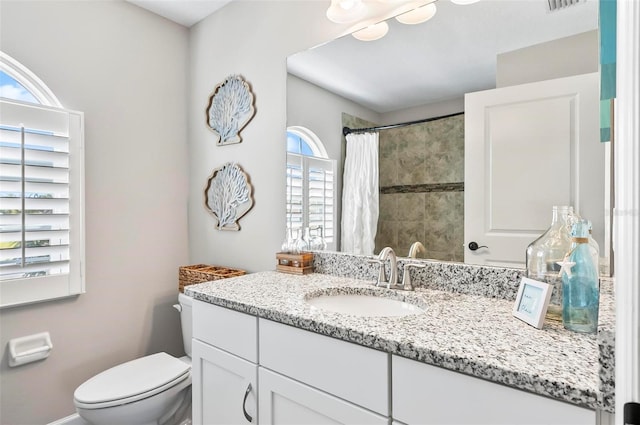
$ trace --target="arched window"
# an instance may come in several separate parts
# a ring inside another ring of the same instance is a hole
[[[84,293],[84,197],[83,116],[81,112],[65,110],[50,89],[34,74],[8,55],[0,52],[0,201],[0,307],[7,307]]]
[[[328,158],[326,150],[320,139],[309,129],[297,126],[287,127],[287,199],[286,210],[287,228],[292,230],[294,236],[308,227],[311,232],[324,237],[328,249],[335,250],[336,204],[334,200],[336,192],[336,182],[335,177],[336,161]]]
[[[44,82],[28,69],[10,56],[0,51],[0,98],[15,100],[21,102],[38,104],[60,108],[62,108],[62,104]]]
[[[20,83],[4,71],[0,71],[0,97],[15,100],[22,101],[28,103],[40,103],[29,90],[28,90]]]

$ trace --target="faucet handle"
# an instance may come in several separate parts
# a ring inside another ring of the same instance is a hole
[[[386,271],[384,265],[384,261],[379,259],[369,259],[368,262],[372,263],[376,263],[380,265],[376,286],[378,286],[387,282]]]
[[[402,286],[404,290],[412,290],[414,289],[412,285],[411,279],[410,272],[409,268],[413,267],[414,268],[425,268],[427,264],[406,263],[405,265],[404,263],[404,268],[402,282]]]

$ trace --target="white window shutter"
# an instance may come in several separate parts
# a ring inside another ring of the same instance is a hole
[[[0,306],[9,306],[72,295],[84,292],[83,275],[84,240],[83,165],[83,118],[81,113],[54,108],[2,101],[0,107],[0,225]]]

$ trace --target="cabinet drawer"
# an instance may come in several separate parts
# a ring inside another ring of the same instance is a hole
[[[253,316],[197,300],[193,301],[193,338],[197,339],[243,358],[257,364],[257,318]]]
[[[333,396],[283,376],[267,370],[261,367],[259,371],[259,389],[260,397],[259,401],[260,421],[261,425],[296,424],[349,424],[388,425],[389,421],[388,417],[382,416]]]
[[[388,369],[390,356],[386,353],[263,319],[259,321],[260,365],[284,375],[386,416],[389,416],[389,382]]]
[[[596,424],[596,413],[591,410],[462,374],[400,357],[392,356],[392,375],[393,415],[394,419],[409,424],[451,424],[496,425],[541,424]]]

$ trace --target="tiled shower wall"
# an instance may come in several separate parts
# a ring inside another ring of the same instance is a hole
[[[425,247],[427,253],[420,253],[417,257],[451,261],[463,261],[464,211],[464,114],[395,129],[380,131],[380,210],[376,240],[376,253],[386,246],[391,246],[399,256],[406,256],[412,243],[419,240]]]

